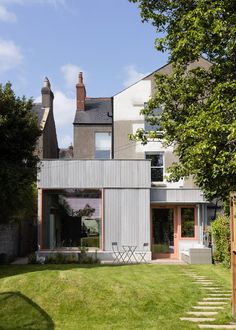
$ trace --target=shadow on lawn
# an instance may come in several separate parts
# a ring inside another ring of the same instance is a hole
[[[38,264],[28,264],[24,265],[0,265],[0,279],[7,277],[23,274],[35,272],[48,271],[52,270],[53,271],[57,270],[62,271],[66,271],[72,269],[80,269],[84,268],[89,269],[95,268],[114,267],[124,267],[132,265],[135,266],[139,265],[137,264],[46,264],[42,265]]]
[[[0,293],[0,328],[5,330],[10,329],[21,329],[25,328],[30,329],[51,330],[54,329],[54,324],[52,320],[48,314],[40,307],[30,299],[26,296],[17,291],[15,292],[4,292]]]

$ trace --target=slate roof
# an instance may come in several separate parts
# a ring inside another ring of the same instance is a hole
[[[41,103],[37,103],[33,104],[33,106],[31,110],[32,110],[32,112],[36,114],[38,119],[38,124],[39,128],[42,121],[45,110],[45,108],[43,108]]]
[[[85,111],[76,111],[74,122],[74,124],[112,124],[112,118],[107,115],[108,113],[112,116],[112,98],[86,98],[85,103]]]

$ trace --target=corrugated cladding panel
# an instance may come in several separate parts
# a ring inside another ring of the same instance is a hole
[[[105,247],[105,250],[110,251],[112,250],[111,242],[117,242],[120,247],[123,245],[138,245],[138,250],[142,250],[143,243],[150,243],[150,189],[105,189],[104,194],[105,205],[104,216]]]
[[[143,160],[44,160],[41,164],[41,169],[38,174],[38,187],[44,189],[71,188],[146,188],[150,188],[151,184],[151,180],[150,176],[151,172],[150,167],[150,162]]]
[[[199,189],[170,189],[152,188],[151,191],[151,202],[153,203],[155,202],[159,203],[163,202],[172,203],[199,203],[206,202],[203,195],[202,191]]]

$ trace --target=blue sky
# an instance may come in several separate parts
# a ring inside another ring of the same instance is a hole
[[[167,55],[156,51],[154,47],[154,41],[156,36],[155,29],[149,24],[142,24],[137,6],[125,0],[0,0],[0,84],[11,80],[15,94],[22,96],[33,97],[36,101],[40,101],[40,92],[45,75],[49,78],[55,96],[54,109],[58,138],[60,147],[65,147],[73,143],[73,133],[72,124],[75,112],[75,88],[78,72],[83,70],[87,96],[94,97],[111,96],[163,65],[167,63]]]

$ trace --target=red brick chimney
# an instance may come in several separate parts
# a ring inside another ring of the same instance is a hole
[[[83,74],[84,73],[80,72],[78,78],[78,83],[76,85],[76,96],[77,110],[85,110],[85,105],[86,91],[85,87],[83,83]]]

